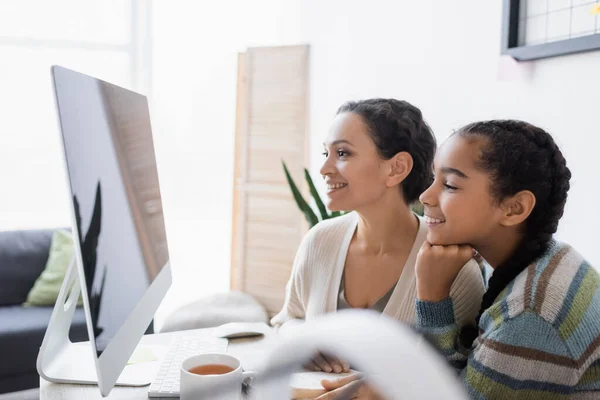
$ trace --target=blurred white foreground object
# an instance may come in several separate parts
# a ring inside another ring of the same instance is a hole
[[[345,373],[331,373],[311,371],[307,371],[305,372],[299,372],[292,375],[291,384],[290,382],[291,392],[290,399],[313,399],[327,392],[326,391],[321,384],[321,380],[334,380],[356,374],[356,371]]]
[[[446,364],[444,359],[429,346],[418,345],[419,337],[408,328],[377,313],[367,311],[347,310],[317,318],[295,329],[294,335],[288,336],[277,343],[267,356],[264,373],[256,379],[252,398],[257,399],[277,399],[290,398],[292,374],[300,370],[302,365],[318,350],[327,352],[348,361],[355,368],[363,372],[368,380],[386,399],[455,400],[463,400],[468,398],[461,386],[456,375]]]

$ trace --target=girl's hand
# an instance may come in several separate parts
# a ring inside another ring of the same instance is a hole
[[[423,301],[438,302],[444,300],[449,297],[452,284],[465,264],[476,254],[475,250],[469,245],[448,245],[450,246],[432,245],[425,240],[417,256],[416,266],[417,294],[417,298]]]

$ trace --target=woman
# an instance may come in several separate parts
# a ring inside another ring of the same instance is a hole
[[[399,321],[414,324],[416,287],[415,264],[417,254],[428,233],[427,225],[411,211],[410,206],[431,182],[431,166],[436,146],[435,140],[419,109],[406,102],[392,99],[371,99],[362,101],[345,103],[338,111],[324,145],[325,160],[320,171],[327,185],[327,204],[330,211],[354,210],[348,214],[322,222],[311,229],[300,245],[286,291],[286,299],[282,311],[270,321],[283,332],[298,321],[345,308],[373,309]],[[459,273],[450,293],[455,302],[456,320],[460,326],[473,323],[484,288],[481,273],[476,262],[472,261]],[[350,369],[347,364],[330,355],[317,354],[308,366],[310,369],[338,373]]]

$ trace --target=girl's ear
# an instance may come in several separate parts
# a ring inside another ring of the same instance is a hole
[[[409,175],[412,170],[413,166],[413,159],[411,155],[407,152],[399,152],[389,160],[389,164],[390,168],[388,176],[386,182],[389,187],[397,186]]]
[[[536,201],[535,195],[530,190],[523,190],[510,197],[508,197],[502,201],[501,208],[504,213],[500,221],[502,225],[507,227],[519,225],[527,219],[535,207]]]

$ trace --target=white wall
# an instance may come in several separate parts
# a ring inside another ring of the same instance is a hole
[[[574,245],[593,265],[600,267],[600,253],[596,249],[598,236],[596,230],[600,222],[597,204],[600,199],[599,171],[596,155],[600,142],[600,51],[531,62],[531,75],[523,74],[509,81],[497,80],[501,31],[501,1],[462,0],[456,1],[430,0],[413,1],[407,0],[362,2],[334,0],[324,1],[300,1],[301,12],[292,9],[285,16],[291,20],[300,14],[305,22],[283,33],[284,40],[311,43],[310,125],[311,129],[311,170],[316,176],[320,163],[321,143],[337,107],[346,100],[387,96],[408,100],[422,109],[440,142],[461,125],[475,120],[494,118],[518,118],[539,125],[552,133],[564,153],[573,175],[567,208],[560,225],[558,237]]]
[[[600,265],[600,255],[593,251],[596,224],[600,224],[600,215],[594,206],[600,195],[600,188],[595,185],[598,168],[593,161],[600,140],[594,135],[599,125],[597,108],[600,103],[600,52],[536,61],[531,76],[502,82],[497,79],[501,28],[501,2],[475,0],[365,1],[353,0],[267,0],[244,2],[230,0],[219,2],[155,2],[153,119],[168,233],[174,271],[174,286],[163,308],[167,309],[214,291],[227,290],[229,266],[236,68],[236,53],[250,46],[309,43],[311,47],[310,64],[310,101],[311,169],[316,177],[321,160],[321,143],[338,106],[346,100],[388,96],[408,100],[421,108],[441,142],[454,129],[470,121],[489,118],[520,118],[542,126],[552,132],[564,151],[574,177],[567,209],[560,228],[560,237],[569,241],[595,265]]]
[[[173,285],[157,314],[157,326],[161,325],[163,318],[178,306],[211,293],[229,290],[229,283],[236,87],[237,71],[237,52],[243,52],[249,46],[280,44],[282,2],[277,0],[256,0],[250,1],[227,0],[218,2],[198,1],[154,1],[154,10],[152,117],[157,159],[173,275]]]

